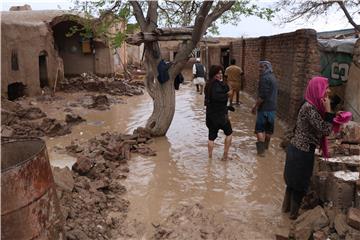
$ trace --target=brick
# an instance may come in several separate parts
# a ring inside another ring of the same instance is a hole
[[[360,230],[360,209],[358,208],[350,208],[347,215],[347,223],[352,227],[358,230]]]

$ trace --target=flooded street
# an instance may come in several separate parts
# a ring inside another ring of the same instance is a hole
[[[253,132],[255,116],[250,113],[253,102],[243,95],[241,97],[242,104],[236,107],[236,111],[230,114],[234,133],[232,145],[229,152],[230,160],[226,162],[220,161],[223,149],[224,133],[220,133],[215,146],[213,159],[207,159],[207,129],[205,125],[205,109],[203,105],[203,95],[199,95],[195,92],[195,88],[189,84],[180,86],[180,91],[176,91],[176,112],[171,126],[165,138],[156,138],[151,146],[157,153],[157,157],[147,157],[133,154],[132,159],[128,161],[130,172],[124,183],[127,189],[125,197],[131,202],[129,214],[129,219],[134,219],[145,224],[145,239],[149,234],[153,224],[157,224],[182,204],[190,205],[199,203],[207,209],[221,212],[226,216],[236,221],[242,235],[240,239],[273,239],[277,226],[288,226],[288,221],[280,212],[284,188],[282,174],[284,162],[284,152],[279,146],[279,137],[282,131],[280,125],[276,126],[275,136],[272,140],[270,149],[265,158],[256,156],[255,142],[256,138]],[[152,110],[152,102],[148,95],[124,98],[127,104],[119,104],[112,106],[110,110],[102,111],[79,109],[73,110],[88,121],[74,127],[70,135],[46,139],[52,164],[60,166],[69,165],[76,160],[56,150],[67,146],[73,139],[88,139],[106,131],[116,131],[130,133],[139,126],[143,126]]]

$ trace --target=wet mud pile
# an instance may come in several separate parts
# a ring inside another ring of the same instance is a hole
[[[131,153],[138,153],[150,156],[157,154],[146,145],[152,141],[149,132],[142,128],[138,128],[132,135],[104,133],[99,136],[82,143],[80,142],[74,142],[65,149],[71,155],[77,157],[77,162],[72,166],[72,171],[67,168],[61,169],[57,168],[53,168],[54,178],[58,188],[58,194],[62,211],[65,221],[65,228],[67,239],[115,239],[115,236],[125,236],[128,232],[125,221],[130,203],[122,197],[126,190],[121,181],[126,178],[129,171],[127,162],[131,157]]]
[[[1,136],[6,137],[40,137],[47,136],[51,137],[58,136],[62,136],[71,133],[71,127],[85,120],[79,116],[74,114],[67,114],[65,117],[65,121],[60,121],[52,118],[48,118],[46,114],[39,108],[35,107],[22,107],[20,104],[6,100],[7,99],[2,99],[1,110],[1,117],[2,125]]]
[[[130,81],[122,79],[115,77],[100,77],[94,74],[84,73],[77,77],[65,78],[60,84],[60,90],[67,92],[75,92],[80,90],[92,92],[104,93],[112,95],[123,96],[128,96],[139,95],[143,94],[144,82],[142,81]]]

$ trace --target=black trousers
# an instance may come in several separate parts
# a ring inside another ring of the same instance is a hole
[[[296,218],[298,214],[302,200],[306,193],[310,184],[310,180],[312,175],[314,162],[314,154],[315,146],[311,146],[309,152],[302,151],[290,144],[288,147],[286,155],[286,160],[284,172],[284,179],[287,186],[284,199],[282,208],[283,212],[290,212],[290,218]]]

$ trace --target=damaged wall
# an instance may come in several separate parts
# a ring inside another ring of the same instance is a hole
[[[357,41],[354,49],[352,62],[350,67],[348,80],[346,84],[345,85],[345,102],[344,107],[345,105],[345,110],[350,111],[353,113],[353,120],[357,122],[360,122],[360,39]]]
[[[1,12],[1,29],[2,33],[1,38],[1,56],[2,60],[1,65],[1,79],[2,84],[1,89],[2,96],[8,96],[8,85],[15,83],[22,83],[26,86],[25,95],[31,96],[40,95],[42,87],[46,86],[53,88],[56,77],[60,82],[65,75],[72,75],[87,72],[103,75],[109,75],[114,74],[116,70],[121,71],[126,62],[125,44],[121,49],[117,49],[118,55],[108,45],[105,41],[98,39],[92,41],[89,49],[85,51],[82,39],[78,34],[71,37],[65,36],[78,16],[70,15],[65,11],[53,10],[29,11],[21,11]],[[121,22],[114,30],[123,30],[125,25]]]
[[[302,101],[304,90],[309,79],[316,75],[319,75],[320,69],[320,54],[318,50],[316,31],[311,29],[302,29],[294,32],[265,37],[244,39],[240,39],[232,42],[231,51],[231,58],[236,59],[237,65],[243,68],[244,72],[244,91],[256,97],[259,76],[258,61],[266,59],[272,63],[275,75],[278,80],[278,108],[277,113],[278,117],[290,125],[295,122],[297,115],[297,111]]]
[[[54,48],[52,34],[45,23],[33,23],[22,22],[20,16],[18,19],[17,16],[29,11],[17,11],[15,12],[2,12],[1,35],[1,73],[2,83],[1,90],[2,96],[7,96],[8,89],[8,85],[17,82],[21,82],[27,86],[26,94],[30,95],[36,95],[41,93],[40,84],[40,75],[39,56],[45,53],[46,56],[44,57],[47,70],[47,78],[49,86],[53,86],[55,79],[59,60],[57,51]]]

